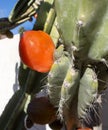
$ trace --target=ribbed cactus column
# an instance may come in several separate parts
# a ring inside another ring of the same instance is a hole
[[[61,90],[61,97],[59,103],[59,110],[58,108],[60,118],[63,120],[63,115],[64,117],[63,110],[64,108],[68,110],[70,109],[71,103],[75,96],[78,90],[78,86],[80,77],[80,72],[77,70],[70,64],[72,64],[71,61],[66,75],[63,82]]]
[[[97,106],[95,106],[97,102],[96,99],[97,101],[98,91],[98,80],[96,74],[92,69],[93,68],[87,68],[85,71],[84,75],[83,76],[80,81],[79,89],[78,98],[78,113],[79,119],[84,125],[84,123],[88,124],[89,127],[93,125],[91,124],[95,124],[95,120],[99,118],[97,117],[101,115],[98,115],[98,110],[96,113],[94,112]],[[92,114],[93,111],[95,114],[94,118],[95,117],[94,119],[90,114]]]
[[[79,90],[77,90],[78,96],[76,95],[76,99],[78,98],[78,101],[76,101],[77,107],[76,106],[77,112],[77,117],[79,121],[79,127],[83,126],[88,127],[86,126],[92,127],[99,124],[99,120],[100,116],[98,112],[99,103],[98,103],[97,99],[100,94],[100,92],[106,88],[108,79],[108,51],[107,42],[108,28],[107,26],[108,22],[107,17],[108,19],[108,4],[107,0],[99,1],[101,0],[95,0],[97,1],[91,0],[55,0],[55,8],[57,16],[58,29],[63,42],[65,48],[72,56],[73,63],[74,67],[78,69],[81,73],[78,86]],[[62,96],[60,100],[63,101],[63,97],[66,92],[62,94]],[[70,130],[69,125],[66,127]],[[64,91],[66,89],[60,89]],[[98,119],[94,118],[98,116]],[[64,80],[63,84],[66,81]],[[68,109],[72,109],[72,107]],[[79,120],[82,119],[83,121]],[[69,122],[69,119],[68,121],[65,122]],[[68,117],[70,116],[69,114]]]
[[[60,98],[61,88],[62,85],[68,69],[69,67],[70,62],[68,57],[64,54],[63,47],[64,46],[60,46],[56,51],[55,54],[57,58],[52,66],[50,71],[48,75],[48,93],[50,101],[55,107],[59,107],[59,102]]]
[[[70,0],[66,1],[62,0],[55,0],[55,6],[57,14],[57,17],[59,25],[60,31],[66,45],[68,44],[72,44],[72,45],[77,47],[78,50],[77,55],[82,59],[91,58],[89,59],[99,60],[104,57],[108,55],[108,50],[106,44],[107,38],[107,22],[108,8],[107,10],[108,6],[107,0],[102,1],[96,0],[98,1],[82,0],[76,0],[78,1]],[[98,51],[95,51],[95,49],[97,50],[98,48]],[[104,49],[105,47],[106,46],[106,49]]]

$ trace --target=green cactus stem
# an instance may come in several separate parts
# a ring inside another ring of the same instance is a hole
[[[79,3],[78,5],[79,0],[74,1],[70,0],[67,1],[63,0],[55,0],[55,7],[57,16],[58,28],[59,29],[63,39],[65,43],[65,45],[67,45],[71,43],[72,43],[74,34],[74,30],[76,30],[77,15],[78,7]]]
[[[13,34],[10,30],[12,26],[12,24],[10,23],[8,18],[7,17],[5,18],[0,18],[0,34],[5,35],[9,38],[13,38]]]
[[[18,21],[18,23],[28,20],[32,17],[30,16],[33,16],[36,12],[38,8],[41,4],[41,2],[44,0],[37,0],[39,1],[35,0],[22,0],[24,1],[20,0],[15,4],[15,5],[11,12],[10,11],[9,20],[11,23]]]
[[[53,41],[55,45],[56,47],[59,41],[60,35],[57,29],[57,19],[55,17],[55,20],[51,30],[50,35],[51,36]]]
[[[25,69],[24,66],[24,65],[21,61],[20,63],[18,77],[19,85],[21,89],[24,89],[25,84],[28,76],[29,70],[30,69],[26,67]]]
[[[5,130],[9,129],[10,130],[12,129],[17,118],[21,112],[22,112],[28,97],[27,93],[26,95],[22,90],[20,90],[16,92],[12,97],[6,106],[5,109],[2,114],[0,118],[0,128],[1,130]]]
[[[59,29],[62,35],[64,41],[67,46],[70,46],[71,42],[74,47],[75,45],[77,49],[76,56],[80,58],[80,60],[85,60],[90,58],[91,59],[98,61],[102,59],[104,57],[108,56],[107,37],[107,17],[108,11],[107,7],[108,5],[107,0],[102,1],[98,0],[97,1],[89,0],[80,0],[74,1],[68,0],[68,2],[64,0],[55,0],[55,6],[57,14],[57,19],[59,27]]]
[[[89,123],[90,119],[92,121],[91,117],[88,116],[89,113],[90,115],[90,109],[94,109],[96,108],[92,105],[96,102],[98,94],[98,80],[96,74],[93,70],[92,68],[87,68],[84,73],[84,74],[81,79],[80,82],[78,96],[78,115],[80,120],[82,120],[81,124],[82,122],[83,124],[83,121],[87,122],[89,125],[90,121]],[[96,114],[98,113],[93,113]]]
[[[66,110],[69,110],[71,105],[71,103],[73,100],[73,99],[77,93],[78,89],[78,86],[80,78],[80,72],[73,67],[72,67],[71,63],[67,72],[66,76],[62,85],[61,92],[61,96],[59,104],[59,110],[58,108],[59,115],[58,115],[63,121],[63,109],[66,108],[68,109]]]
[[[44,31],[48,33],[50,33],[54,22],[55,20],[55,15],[56,17],[55,11],[52,7],[50,10],[47,18],[44,26]]]
[[[48,15],[49,15],[50,9],[52,8],[53,2],[55,0],[44,0],[43,4],[41,5],[39,10],[38,13],[38,18],[37,16],[36,24],[34,26],[34,30],[44,30],[45,23]],[[51,17],[52,17],[52,16],[51,15]],[[48,28],[48,30],[49,30],[49,29]]]
[[[39,8],[43,0],[37,0],[39,1],[35,0],[19,0],[15,5],[10,13],[10,15],[8,17],[4,18],[0,18],[0,33],[7,36],[9,38],[13,38],[13,34],[10,30],[23,23],[27,21],[28,20],[32,21],[30,20],[32,20],[32,16],[38,12],[36,11],[40,9]]]
[[[58,107],[60,98],[60,93],[62,84],[68,69],[70,62],[68,57],[61,53],[61,52],[62,48],[61,46],[61,50],[59,47],[58,49],[60,49],[60,52],[60,53],[57,53],[61,55],[62,56],[55,60],[55,61],[51,68],[51,69],[48,75],[48,93],[50,102],[56,107]]]

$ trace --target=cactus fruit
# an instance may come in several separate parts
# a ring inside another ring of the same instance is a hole
[[[28,116],[33,123],[42,124],[42,125],[44,124],[48,124],[52,122],[56,119],[56,108],[54,108],[54,107],[49,101],[48,97],[37,97],[33,99],[32,100],[28,105],[27,112]]]
[[[79,128],[76,130],[91,130],[93,129],[87,128]]]
[[[33,70],[40,72],[44,72],[44,73],[49,71],[54,61],[53,54],[54,54],[55,46],[50,36],[46,33],[42,31],[25,31],[22,35],[20,40],[19,47],[19,52],[21,59],[23,62],[25,64]]]

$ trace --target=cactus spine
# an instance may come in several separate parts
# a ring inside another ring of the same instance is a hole
[[[79,119],[81,119],[83,123],[83,119],[84,121],[88,121],[89,124],[89,120],[92,120],[90,116],[89,115],[90,113],[90,109],[94,109],[96,108],[92,105],[96,102],[98,94],[98,80],[96,74],[93,70],[92,68],[87,68],[84,73],[84,74],[80,80],[79,90],[78,95],[78,113]],[[96,112],[95,114],[97,114]]]
[[[68,57],[64,55],[63,49],[62,47],[64,46],[60,46],[56,51],[55,54],[57,58],[52,66],[50,71],[48,75],[48,93],[50,100],[51,103],[56,107],[58,107],[60,98],[61,88],[61,87],[63,83],[63,81],[67,72],[70,62]]]
[[[70,110],[71,101],[72,103],[73,99],[77,93],[78,87],[80,76],[80,72],[73,67],[72,67],[71,63],[70,65],[66,75],[62,85],[61,92],[61,97],[59,103],[59,110],[58,108],[60,118],[63,120],[63,108],[66,107],[68,111],[69,108]]]

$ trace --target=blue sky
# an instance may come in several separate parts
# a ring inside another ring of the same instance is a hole
[[[10,13],[12,9],[18,0],[0,0],[0,18],[4,17],[8,17],[8,16]],[[34,22],[30,22],[28,21],[23,24],[22,24],[14,29],[12,30],[11,31],[15,34],[19,33],[18,32],[19,27],[22,26],[27,30],[31,30],[34,24],[35,20],[32,21]]]

